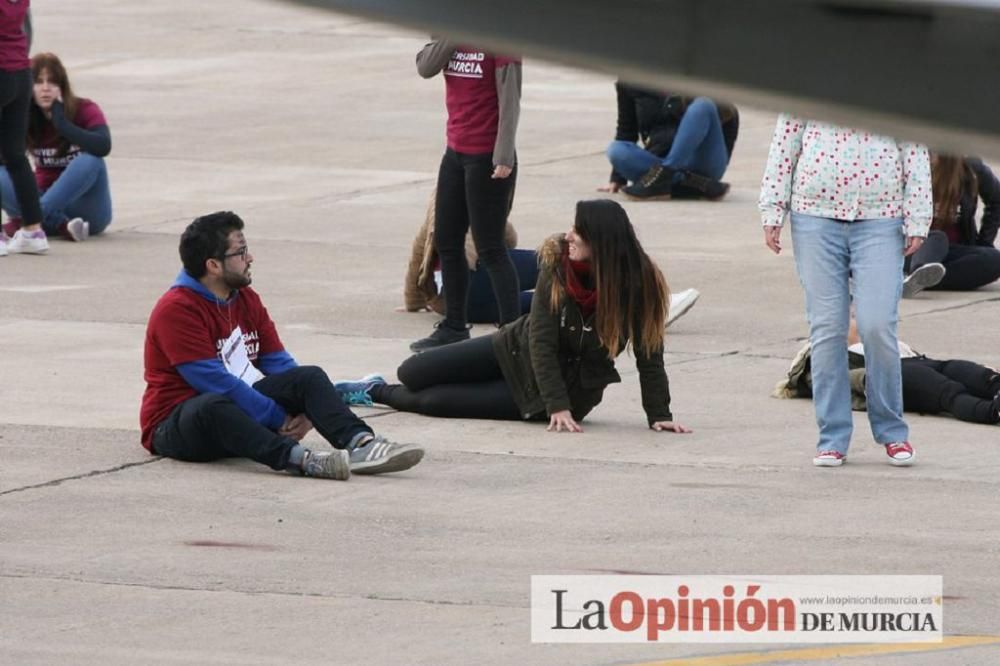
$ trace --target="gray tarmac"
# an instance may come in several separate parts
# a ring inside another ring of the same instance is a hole
[[[946,635],[1000,635],[1000,521],[997,517],[1000,428],[913,415],[909,419],[920,462],[909,470],[890,467],[859,413],[848,467],[818,471],[811,463],[816,434],[811,402],[768,397],[808,333],[790,245],[776,258],[764,246],[755,203],[775,114],[746,108],[728,179],[734,188],[723,202],[624,203],[645,246],[677,290],[696,286],[702,300],[670,329],[666,342],[674,415],[696,432],[683,436],[647,430],[634,365],[621,356],[622,385],[612,386],[579,435],[548,433],[537,424],[432,419],[374,407],[358,410],[380,433],[427,447],[425,462],[407,473],[332,483],[292,477],[243,460],[197,466],[150,456],[139,444],[143,335],[148,312],[179,270],[177,235],[197,215],[230,208],[246,219],[257,287],[293,356],[341,379],[377,371],[392,376],[412,340],[429,332],[436,315],[397,313],[411,240],[421,222],[444,144],[443,82],[417,77],[412,59],[426,37],[375,23],[275,2],[63,0],[35,4],[35,51],[55,50],[67,64],[77,94],[97,100],[109,119],[115,143],[109,161],[116,217],[106,236],[78,245],[54,240],[49,255],[0,257],[0,404],[0,661],[9,664],[319,664],[626,664],[704,656],[732,664],[733,653],[766,655],[778,645],[540,645],[529,641],[531,574],[641,573],[718,574],[941,574],[945,584]],[[513,220],[525,248],[570,227],[576,200],[595,197],[609,170],[602,150],[615,128],[613,77],[526,60]],[[1000,366],[1000,283],[973,293],[928,293],[902,303],[901,338],[924,353]],[[968,649],[854,657],[856,664],[993,664],[1000,661],[1000,643]],[[792,657],[794,663],[836,663],[833,654]]]

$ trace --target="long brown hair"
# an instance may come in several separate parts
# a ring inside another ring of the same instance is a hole
[[[74,118],[79,104],[79,100],[72,91],[66,70],[59,57],[50,52],[37,53],[31,60],[31,70],[33,82],[38,82],[43,74],[47,74],[50,80],[59,86],[61,93],[66,117],[70,120]],[[29,113],[29,124],[27,138],[27,146],[29,150],[39,146],[42,142],[45,131],[51,124],[40,107],[35,103],[33,95]],[[67,139],[61,139],[56,153],[64,156],[69,149],[70,143]]]
[[[624,209],[616,202],[609,200],[590,200],[577,202],[574,231],[591,247],[591,262],[597,296],[595,326],[599,339],[609,351],[609,357],[614,358],[621,351],[623,342],[647,356],[661,349],[668,306],[669,288],[661,271],[644,251]],[[560,280],[553,280],[551,299],[553,312],[557,312],[566,290]]]
[[[974,192],[977,187],[976,175],[968,166],[962,156],[935,154],[932,160],[932,181],[934,216],[932,228],[937,229],[947,228],[956,222],[957,212],[962,195],[971,188]]]

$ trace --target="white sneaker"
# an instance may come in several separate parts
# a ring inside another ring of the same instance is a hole
[[[8,254],[7,243],[9,239],[4,233],[0,232],[0,256],[5,256]]]
[[[17,230],[13,237],[8,244],[8,252],[13,253],[42,254],[48,251],[49,245],[44,231],[40,229],[33,232],[29,232],[22,228]]]
[[[66,230],[71,239],[76,242],[83,242],[89,238],[89,223],[81,218],[77,217],[70,220],[67,224]]]
[[[700,293],[698,290],[691,288],[675,294],[671,294],[667,321],[665,326],[669,327],[674,321],[682,316],[689,311],[700,297]]]

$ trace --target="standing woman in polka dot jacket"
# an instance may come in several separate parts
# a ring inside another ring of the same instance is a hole
[[[813,394],[819,433],[815,466],[841,466],[846,460],[852,432],[851,398],[846,354],[852,295],[859,332],[865,347],[867,413],[875,441],[884,446],[892,465],[910,465],[915,458],[903,412],[901,377],[897,337],[898,303],[902,292],[902,262],[919,248],[927,235],[932,216],[932,192],[928,151],[924,146],[862,131],[783,115],[778,118],[769,153],[759,200],[766,246],[776,253],[781,251],[780,236],[785,215],[789,212],[796,265],[805,296],[812,349]]]

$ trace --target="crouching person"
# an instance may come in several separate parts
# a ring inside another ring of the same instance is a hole
[[[249,458],[273,468],[316,477],[346,480],[352,472],[373,474],[405,470],[419,463],[424,451],[416,446],[394,443],[375,433],[346,407],[322,368],[298,365],[284,347],[260,297],[250,286],[253,255],[248,251],[241,218],[230,212],[218,212],[195,219],[182,234],[179,249],[183,267],[174,284],[158,301],[148,321],[144,349],[145,387],[140,414],[143,446],[152,453],[184,461],[204,462],[231,457]],[[333,450],[311,450],[298,442],[314,427],[333,446]]]

